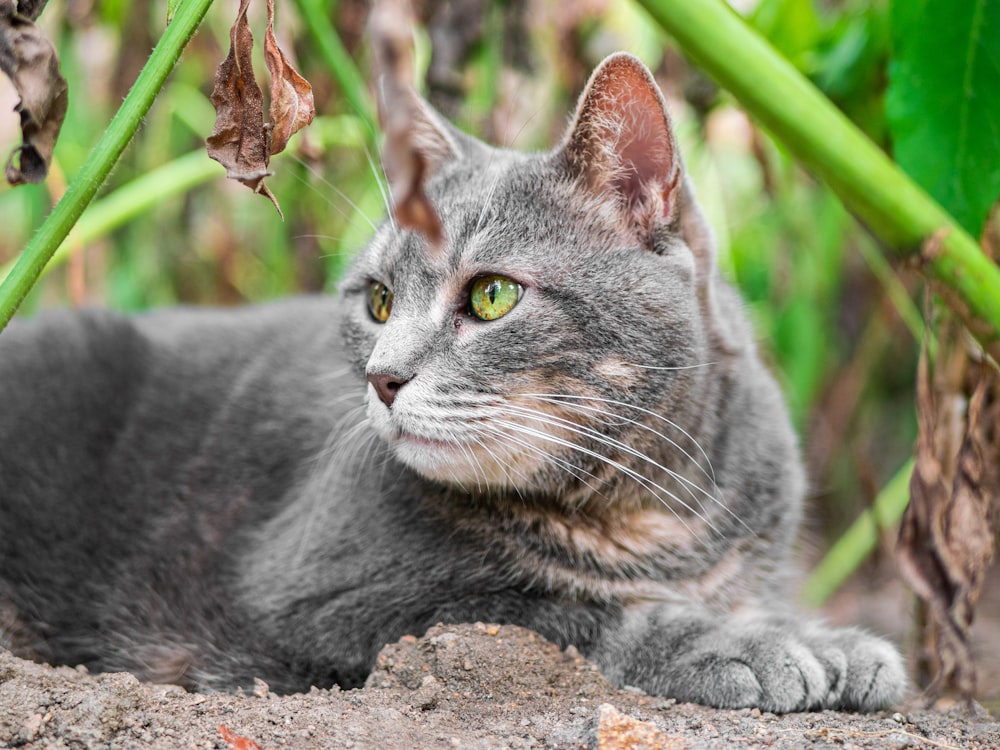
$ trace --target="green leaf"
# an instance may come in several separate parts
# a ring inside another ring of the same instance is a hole
[[[750,18],[751,23],[787,58],[801,70],[807,71],[811,68],[810,55],[821,35],[821,24],[812,0],[764,0],[757,7]]]
[[[894,0],[891,13],[893,58],[890,68],[890,85],[885,105],[898,163],[974,236],[979,237],[990,208],[1000,195],[1000,9],[1000,0]]]

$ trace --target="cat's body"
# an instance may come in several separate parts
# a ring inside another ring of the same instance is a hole
[[[446,243],[433,248],[418,234],[384,226],[353,267],[336,298],[297,299],[239,311],[166,311],[129,319],[106,313],[63,314],[11,327],[0,339],[0,631],[17,653],[206,688],[230,689],[261,677],[278,691],[363,682],[381,645],[444,620],[518,623],[591,656],[614,682],[715,705],[791,710],[823,706],[873,709],[899,699],[905,682],[899,657],[887,643],[853,630],[830,630],[786,612],[782,602],[788,551],[798,524],[805,480],[778,387],[760,362],[736,295],[717,275],[710,240],[681,172],[660,96],[633,58],[617,55],[596,73],[565,144],[550,154],[530,156],[488,148],[448,129],[428,112],[418,127],[434,170],[426,189],[445,227]]]

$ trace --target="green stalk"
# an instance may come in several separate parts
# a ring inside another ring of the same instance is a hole
[[[820,607],[860,565],[877,545],[880,531],[893,528],[900,520],[909,500],[909,484],[915,461],[911,458],[885,486],[875,499],[872,508],[862,513],[847,531],[842,535],[812,572],[803,587],[801,598],[805,606]]]
[[[330,19],[333,4],[326,0],[293,0],[299,14],[317,45],[325,63],[330,67],[351,107],[362,120],[367,128],[369,137],[373,139],[379,131],[374,114],[374,109],[367,92],[366,82],[343,44]]]
[[[50,259],[102,185],[139,127],[149,108],[213,0],[186,0],[176,10],[175,14],[115,116],[60,200],[21,254],[0,287],[0,331],[7,324]]]
[[[1000,269],[981,252],[976,242],[931,198],[905,174],[838,109],[722,0],[637,0],[656,21],[676,39],[686,53],[735,96],[743,106],[822,179],[828,183],[846,204],[880,239],[901,256],[915,255],[925,246],[922,258],[930,273],[959,296],[957,308],[981,343],[992,353],[1000,352]]]
[[[48,262],[44,270],[48,271],[67,260],[72,253],[105,235],[170,197],[181,194],[220,175],[220,165],[208,157],[204,149],[199,149],[176,159],[121,186],[106,196],[90,204]],[[0,282],[7,277],[14,266],[13,262],[0,267]]]

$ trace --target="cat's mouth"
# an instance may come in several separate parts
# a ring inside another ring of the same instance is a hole
[[[457,442],[432,438],[396,429],[387,442],[399,449],[405,447],[411,447],[417,450],[451,452],[458,451],[461,447]]]
[[[438,439],[396,429],[387,439],[398,459],[428,478],[438,480],[461,483],[466,479],[470,457],[469,448],[455,441]]]

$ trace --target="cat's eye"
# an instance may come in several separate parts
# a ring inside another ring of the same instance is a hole
[[[476,279],[472,284],[469,301],[471,313],[480,320],[487,321],[495,320],[506,314],[517,304],[523,293],[523,287],[517,282],[505,277],[497,275],[488,275]]]
[[[385,284],[376,281],[372,281],[369,288],[368,301],[368,308],[373,319],[380,323],[385,323],[388,319],[391,313],[393,301],[393,294]]]

